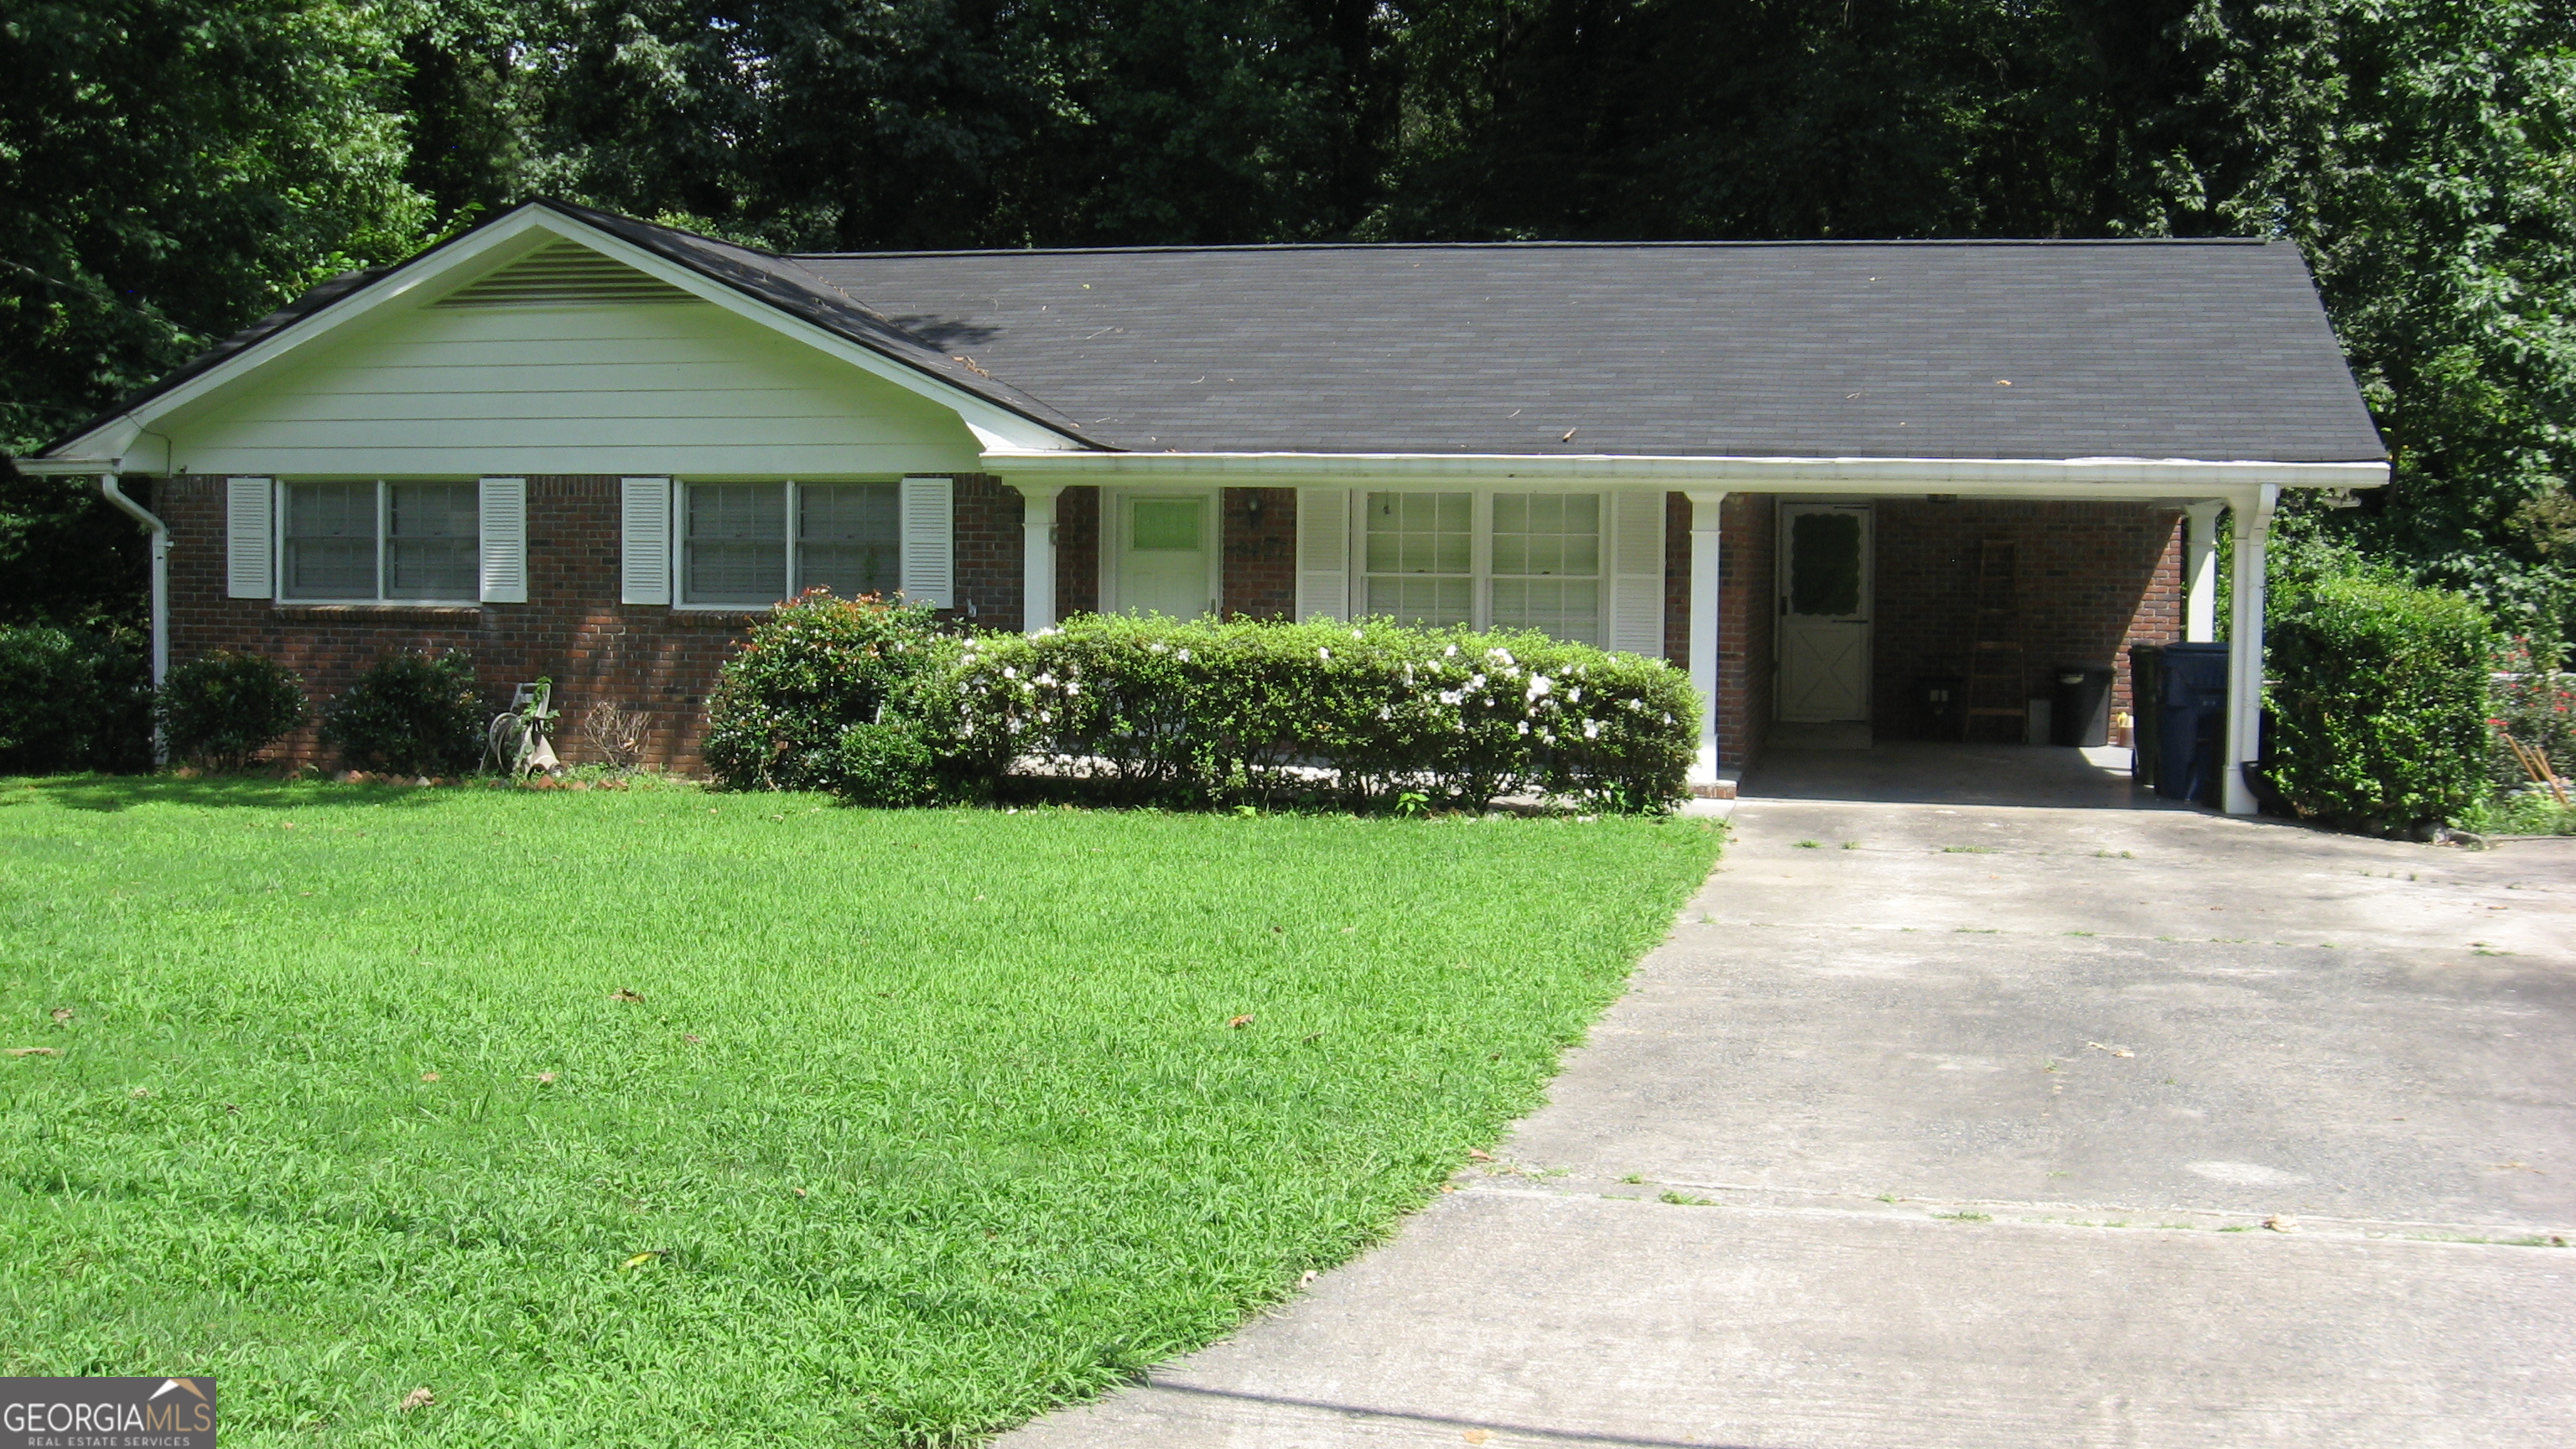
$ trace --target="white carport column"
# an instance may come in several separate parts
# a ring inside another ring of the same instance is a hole
[[[1024,500],[1024,630],[1033,633],[1056,625],[1056,500],[1064,484],[1013,483]]]
[[[1699,698],[1698,749],[1688,780],[1689,785],[1714,787],[1719,782],[1719,739],[1717,718],[1720,666],[1721,512],[1725,491],[1690,491],[1691,517],[1690,541],[1689,670],[1692,685]]]
[[[2215,642],[2216,564],[2219,516],[2226,506],[2224,500],[2203,500],[2186,506],[2187,531],[2184,561],[2185,585],[2184,639],[2188,642]]]
[[[2222,809],[2228,814],[2256,814],[2259,806],[2244,780],[2241,766],[2259,755],[2259,727],[2264,664],[2265,577],[2268,531],[2280,490],[2274,485],[2264,485],[2258,492],[2237,501],[2231,511],[2234,524],[2228,703],[2222,777]]]

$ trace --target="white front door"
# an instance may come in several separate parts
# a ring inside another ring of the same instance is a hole
[[[1778,719],[1787,722],[1850,722],[1868,719],[1871,664],[1871,510],[1867,504],[1783,504],[1780,509],[1778,555]]]
[[[1114,608],[1132,614],[1158,613],[1181,620],[1216,612],[1215,537],[1216,499],[1208,493],[1122,493],[1115,495]]]

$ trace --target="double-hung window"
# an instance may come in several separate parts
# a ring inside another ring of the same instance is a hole
[[[481,526],[479,484],[468,482],[334,482],[290,482],[280,489],[283,505],[280,598],[299,601],[472,603],[480,599]]]
[[[898,487],[891,483],[781,483],[690,483],[682,485],[681,600],[684,605],[765,607],[819,586],[843,597],[894,593],[901,585]]]
[[[1365,612],[1409,623],[1533,628],[1570,641],[1599,643],[1602,636],[1603,499],[1594,493],[1370,492],[1366,496],[1362,538]]]

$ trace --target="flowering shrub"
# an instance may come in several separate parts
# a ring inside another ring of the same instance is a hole
[[[925,678],[907,705],[940,752],[971,772],[995,778],[1018,762],[1050,774],[1102,781],[1127,798],[1186,803],[1318,799],[1382,807],[1416,795],[1422,802],[1473,807],[1516,791],[1568,797],[1615,809],[1653,810],[1680,796],[1696,742],[1693,696],[1684,675],[1657,661],[1554,640],[1535,633],[1413,629],[1379,621],[1284,624],[1086,616],[1036,636],[987,636],[966,641],[941,679]]]
[[[2355,829],[2406,830],[2454,820],[2486,794],[2489,783],[2488,679],[2492,633],[2485,614],[2462,595],[2409,585],[2372,572],[2335,570],[2296,580],[2274,596],[2267,663],[2273,681],[2266,699],[2275,724],[2271,780],[2301,813]]]
[[[880,739],[859,750],[869,763],[854,776],[842,736],[854,726],[877,726],[890,700],[912,678],[954,652],[956,641],[937,632],[932,609],[868,598],[842,599],[817,589],[774,609],[724,667],[710,702],[704,757],[718,781],[731,789],[828,789],[860,779],[879,780],[891,761]]]

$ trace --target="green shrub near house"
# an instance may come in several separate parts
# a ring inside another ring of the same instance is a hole
[[[353,768],[419,776],[451,776],[473,771],[483,755],[491,708],[477,684],[469,655],[459,649],[440,656],[408,652],[383,656],[324,709],[321,742],[337,750],[345,763]]]
[[[2488,794],[2490,778],[2489,673],[2495,638],[2490,621],[2474,602],[2458,594],[2412,585],[2375,570],[2331,558],[2314,570],[2275,580],[2268,639],[2269,708],[2274,730],[2270,778],[2300,813],[2347,828],[2384,832],[2414,830],[2457,819]]]
[[[823,788],[864,804],[915,804],[1055,783],[1125,803],[1479,807],[1500,795],[1537,793],[1614,809],[1653,810],[1680,796],[1696,742],[1688,678],[1662,662],[1554,640],[1534,632],[1407,628],[1380,620],[1287,623],[1083,615],[1040,634],[942,635],[926,610],[815,595],[777,609],[728,665],[711,707],[707,760],[729,788]]]
[[[253,756],[308,720],[310,713],[300,678],[282,665],[262,657],[219,649],[172,669],[157,702],[171,759],[226,771],[243,769]]]
[[[0,627],[0,773],[115,772],[145,769],[151,765],[151,697],[148,660],[142,650],[114,636],[49,627]]]

